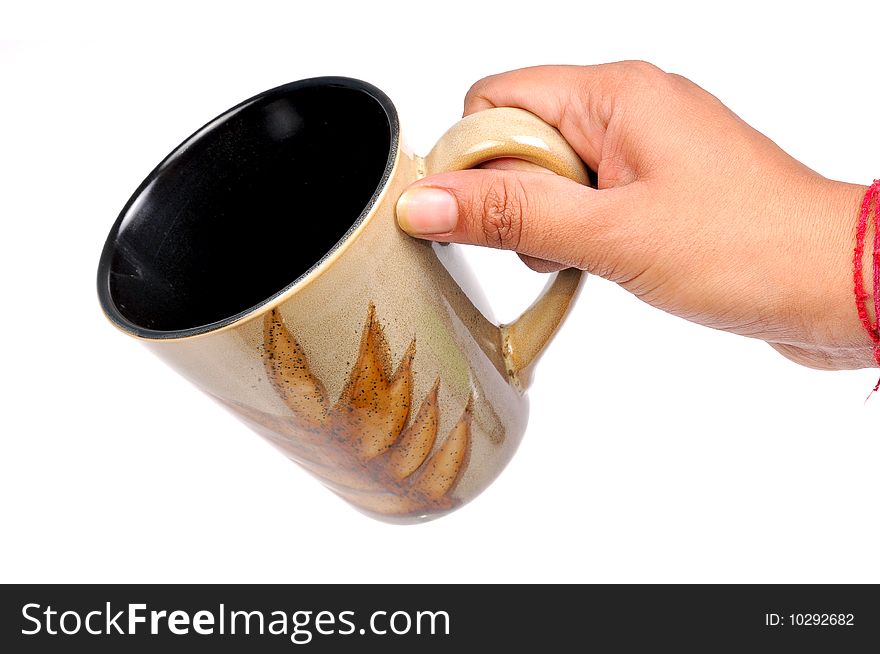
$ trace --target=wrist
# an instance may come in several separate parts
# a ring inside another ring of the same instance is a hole
[[[860,320],[856,306],[853,277],[853,255],[856,239],[856,230],[861,204],[867,190],[867,186],[821,179],[816,185],[810,210],[811,215],[801,223],[813,232],[804,241],[808,244],[798,265],[804,283],[799,285],[807,300],[806,315],[810,317],[808,332],[811,336],[812,345],[833,361],[835,367],[839,369],[873,367],[877,365],[873,355],[873,343]],[[869,296],[873,287],[872,278],[872,261],[874,234],[873,222],[869,221],[865,242],[865,254],[862,264],[862,273]],[[866,308],[872,320],[876,320],[873,298],[867,297]]]

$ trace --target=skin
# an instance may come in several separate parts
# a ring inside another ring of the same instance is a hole
[[[857,316],[853,293],[852,262],[857,214],[867,187],[829,180],[792,158],[768,138],[748,125],[715,97],[692,82],[647,63],[634,61],[592,66],[544,66],[511,71],[480,80],[469,91],[464,102],[464,115],[497,106],[523,107],[558,129],[598,178],[597,190],[508,160],[491,163],[491,168],[438,174],[413,183],[397,204],[400,226],[416,237],[515,250],[529,267],[544,273],[570,265],[611,280],[655,307],[699,324],[766,341],[781,354],[800,364],[826,370],[876,367],[869,338]],[[865,263],[866,288],[870,288],[870,273]]]

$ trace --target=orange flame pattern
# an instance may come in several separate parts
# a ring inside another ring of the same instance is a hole
[[[391,352],[371,303],[361,339],[358,358],[337,402],[331,408],[324,385],[310,370],[305,351],[289,331],[276,308],[266,314],[263,327],[264,350],[263,359],[269,381],[292,414],[278,417],[235,403],[232,407],[252,426],[347,501],[368,512],[401,516],[444,511],[454,507],[452,492],[468,463],[473,399],[471,395],[459,420],[440,446],[435,448],[439,423],[438,378],[408,425],[412,402],[412,363],[416,353],[414,338],[392,374]]]

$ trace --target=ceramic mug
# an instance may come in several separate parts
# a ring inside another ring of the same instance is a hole
[[[580,270],[557,272],[534,303],[513,324],[496,325],[456,246],[431,243],[406,236],[395,223],[395,202],[408,185],[427,174],[468,168],[498,157],[516,157],[587,184],[585,166],[559,133],[529,112],[510,108],[489,109],[464,118],[447,132],[425,158],[412,155],[401,142],[396,110],[386,95],[369,84],[348,78],[326,77],[293,82],[260,94],[221,114],[184,141],[151,172],[126,204],[111,230],[100,259],[97,288],[104,312],[119,329],[134,337],[352,505],[371,516],[390,521],[409,522],[438,517],[476,496],[498,475],[518,447],[528,419],[525,388],[532,365],[560,325],[580,285]]]

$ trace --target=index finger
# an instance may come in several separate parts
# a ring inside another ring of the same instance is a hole
[[[561,65],[537,66],[510,71],[484,78],[473,85],[466,95],[464,103],[464,116],[492,107],[517,107],[532,112],[560,131],[565,138],[592,170],[597,170],[602,157],[602,143],[617,100],[628,86],[625,81],[637,74],[662,73],[659,69],[645,62],[619,62],[608,64],[585,66]]]

